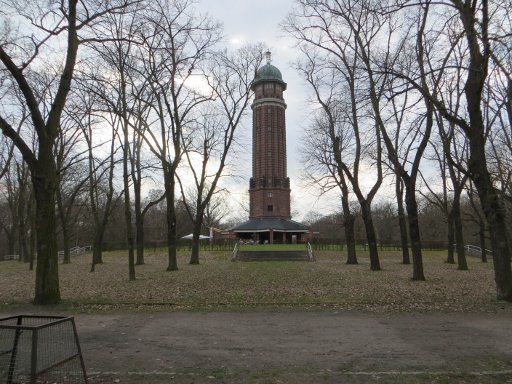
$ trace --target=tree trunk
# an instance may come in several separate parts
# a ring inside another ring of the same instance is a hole
[[[368,202],[360,200],[361,210],[363,220],[365,228],[366,234],[369,249],[370,265],[370,270],[375,271],[381,270],[376,239],[376,235],[371,212],[371,209]]]
[[[342,204],[344,223],[344,227],[345,237],[347,249],[347,259],[346,264],[354,265],[358,264],[356,253],[354,227],[355,219],[350,210],[349,199],[349,191],[344,178],[344,176],[340,171],[340,184],[342,195]]]
[[[163,164],[164,170],[165,189],[167,208],[167,214],[166,218],[167,222],[167,236],[168,258],[168,264],[167,271],[173,271],[178,270],[177,260],[176,239],[177,235],[176,220],[176,215],[174,203],[175,197],[175,183],[169,172],[167,164]]]
[[[27,219],[26,215],[25,208],[27,204],[25,191],[26,187],[24,178],[18,178],[19,184],[18,209],[17,213],[18,219],[19,231],[18,238],[19,260],[24,262],[28,262],[27,242],[26,233],[26,223]]]
[[[455,264],[454,255],[455,232],[454,224],[453,211],[454,210],[450,210],[447,217],[447,226],[448,232],[447,236],[448,246],[448,254],[447,258],[446,263],[453,264]]]
[[[71,261],[70,254],[70,244],[69,233],[67,224],[66,220],[65,209],[63,205],[61,192],[57,191],[56,195],[58,211],[61,226],[63,242],[64,252],[63,263],[68,265]]]
[[[355,232],[354,234],[355,218],[349,211],[345,216],[344,212],[344,229],[346,241],[347,251],[347,259],[346,264],[356,265],[358,262],[356,253]]]
[[[131,160],[131,169],[134,188],[135,227],[136,233],[136,265],[144,265],[144,229],[142,207],[141,187],[142,179],[140,152],[141,151],[140,144],[140,140],[137,136],[137,132],[134,132],[134,137],[133,152]]]
[[[10,231],[6,228],[4,229],[6,236],[7,240],[8,254],[11,255],[15,254],[15,246],[14,231]]]
[[[479,223],[479,234],[481,253],[481,261],[484,263],[488,262],[487,261],[487,252],[486,248],[485,231],[485,226],[484,222],[480,220]]]
[[[33,271],[35,258],[36,238],[36,232],[34,227],[32,227],[31,230],[29,238],[30,243],[29,254],[29,270]]]
[[[199,257],[200,241],[200,237],[202,225],[202,213],[196,215],[196,221],[195,219],[193,230],[192,249],[190,261],[190,264],[197,265],[199,264]]]
[[[95,234],[93,242],[93,264],[102,264],[103,262],[102,257],[103,235],[103,231],[101,230],[97,230],[98,233]]]
[[[453,204],[452,209],[453,222],[455,231],[455,236],[457,255],[458,270],[468,270],[467,262],[465,254],[464,242],[463,233],[462,221],[460,209],[460,195],[461,191],[455,191]]]
[[[124,194],[124,211],[126,226],[126,236],[128,251],[129,276],[129,280],[132,281],[136,279],[135,274],[134,245],[132,222],[131,202],[130,195],[129,174],[128,169],[128,145],[129,147],[128,138],[128,122],[124,120],[123,127],[124,134],[123,157],[123,172]]]
[[[512,249],[508,231],[505,206],[499,191],[494,188],[487,166],[485,151],[485,143],[483,121],[479,103],[468,96],[468,111],[470,116],[471,128],[468,132],[470,147],[469,171],[472,176],[474,184],[477,190],[481,205],[489,226],[491,241],[491,246],[494,264],[495,281],[497,288],[497,299],[512,302],[512,285],[511,252]],[[466,92],[471,94],[471,88],[475,86],[468,78],[468,84],[466,84]]]
[[[487,60],[482,54],[477,30],[475,12],[473,6],[468,2],[458,9],[465,29],[465,33],[468,44],[469,60],[468,76],[464,87],[470,123],[463,127],[470,143],[470,155],[468,166],[471,176],[477,189],[480,200],[490,231],[498,300],[504,300],[512,302],[512,282],[511,255],[512,249],[507,226],[505,206],[499,191],[495,190],[487,166],[485,151],[485,135],[486,129],[481,108],[482,94],[488,73],[487,68]],[[488,6],[487,2],[482,2],[482,11],[485,23],[479,23],[478,28],[483,26],[487,29]]]
[[[64,251],[63,260],[63,264],[70,264],[71,262],[70,247],[70,238],[68,229],[66,224],[65,226],[65,230],[64,228],[62,232],[63,240],[63,245]]]
[[[407,229],[407,223],[404,211],[403,200],[403,189],[402,182],[399,176],[396,174],[396,185],[397,211],[399,224],[401,244],[402,250],[402,264],[410,264],[409,245]]]
[[[131,220],[132,216],[130,204],[130,200],[128,188],[129,188],[128,180],[128,176],[126,174],[125,179],[124,208],[126,227],[126,233],[128,252],[129,276],[129,280],[131,281],[135,280],[134,245],[133,233]]]
[[[495,190],[493,186],[486,168],[485,163],[480,163],[473,160],[469,163],[472,165],[471,170],[474,175],[477,175],[474,180],[486,218],[490,228],[491,246],[494,264],[495,279],[497,288],[497,296],[498,300],[512,301],[512,274],[510,260],[510,254],[511,250],[509,237],[506,220],[506,214],[503,203],[498,191]]]
[[[344,187],[346,188],[342,188],[342,201],[344,224],[344,230],[347,249],[347,259],[346,264],[350,264],[354,265],[358,264],[356,253],[354,227],[355,219],[350,210],[349,202],[348,197],[348,188]]]
[[[18,207],[20,203],[15,201],[16,197],[14,195],[8,197],[9,201],[8,203],[11,214],[12,215],[10,229],[5,228],[6,233],[8,241],[9,254],[13,255],[17,254],[19,257],[18,261],[21,261],[21,249],[18,249],[20,244],[19,239],[20,232],[20,228],[19,224],[20,222],[18,214]],[[14,185],[11,190],[14,191]]]
[[[21,252],[20,256],[22,260],[26,263],[30,261],[27,233],[27,218],[24,217],[22,221],[20,223],[20,252]]]
[[[27,215],[27,219],[29,222],[30,229],[29,238],[29,270],[33,270],[35,258],[36,246],[36,221],[34,209],[34,201],[32,197],[28,200]]]
[[[102,256],[103,236],[104,232],[104,228],[95,228],[95,232],[93,242],[93,251],[91,268],[91,272],[95,272],[95,265],[97,264],[101,264],[103,263]]]
[[[47,304],[55,304],[60,302],[60,293],[58,273],[58,256],[56,232],[55,201],[55,195],[57,187],[56,167],[52,151],[52,140],[45,144],[40,142],[38,160],[34,167],[32,176],[36,206],[37,255],[35,293],[34,304],[42,305]]]
[[[418,210],[415,192],[415,183],[412,179],[409,183],[406,183],[405,188],[406,191],[405,196],[406,206],[409,222],[409,230],[413,263],[413,275],[412,280],[419,281],[425,280],[423,268],[420,230],[418,216]]]
[[[19,260],[21,262],[25,262],[26,255],[25,255],[23,247],[23,218],[18,215],[18,226],[17,224],[18,229],[17,244],[18,242],[17,250],[18,248]]]
[[[136,249],[137,247],[136,256],[136,265],[142,265],[145,263],[144,256],[144,223],[143,218],[140,212],[136,214]]]
[[[141,192],[140,179],[134,183],[135,214],[136,243],[136,265],[144,265],[144,233],[142,212],[141,205]]]

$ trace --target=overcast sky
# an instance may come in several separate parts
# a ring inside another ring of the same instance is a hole
[[[281,30],[279,25],[294,6],[294,0],[260,0],[256,1],[242,0],[200,0],[198,6],[201,11],[208,13],[218,20],[223,23],[226,42],[234,48],[248,43],[262,43],[272,51],[272,62],[282,73],[283,79],[288,85],[284,97],[288,107],[286,113],[288,175],[291,179],[292,197],[292,209],[301,213],[294,218],[299,219],[310,210],[316,210],[327,212],[326,199],[318,199],[314,190],[303,186],[304,182],[300,180],[301,172],[301,166],[299,150],[301,134],[306,126],[307,117],[312,108],[306,104],[308,91],[296,72],[291,66],[297,55],[297,51],[294,47],[294,41]],[[251,170],[250,155],[245,159],[247,166],[246,180],[239,180],[239,189],[230,182],[230,190],[236,198],[247,190]],[[249,143],[251,133],[250,118],[244,130],[238,133],[245,135],[245,141]]]

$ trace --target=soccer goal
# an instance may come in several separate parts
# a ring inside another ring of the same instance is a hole
[[[87,376],[73,317],[51,316],[32,316],[22,315],[3,318],[0,318],[0,383],[13,384],[65,383],[74,384],[88,384]]]

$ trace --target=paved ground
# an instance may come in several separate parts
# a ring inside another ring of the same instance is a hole
[[[76,316],[78,330],[91,383],[365,383],[369,382],[390,383],[499,383],[512,382],[512,316],[508,314],[371,314],[355,312],[334,313],[284,312],[215,313],[188,313],[178,313],[83,315]]]

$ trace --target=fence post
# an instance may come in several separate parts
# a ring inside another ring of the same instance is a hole
[[[71,321],[76,344],[78,353],[79,354],[80,362],[84,378],[85,383],[88,383],[88,380],[84,361],[81,349],[74,319],[74,317],[71,317]]]
[[[32,341],[31,362],[31,368],[30,383],[32,384],[36,384],[37,372],[37,360],[38,356],[37,352],[38,336],[38,331],[39,330],[35,329],[32,332]]]
[[[15,332],[15,336],[13,346],[13,348],[11,352],[11,356],[7,380],[7,384],[12,384],[12,382],[14,374],[16,361],[19,338],[21,331],[18,327]],[[22,317],[18,315],[17,321],[17,325],[20,326],[22,323]]]

